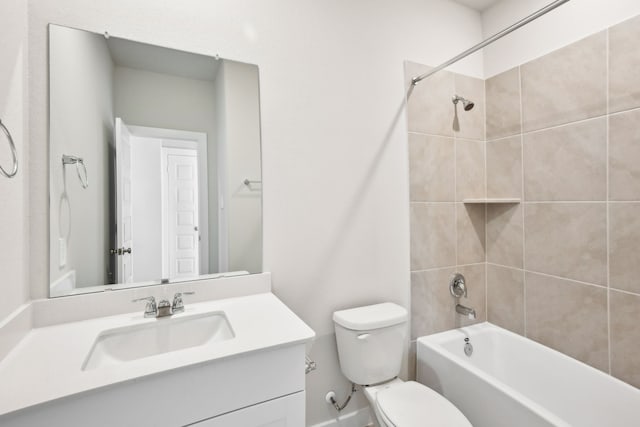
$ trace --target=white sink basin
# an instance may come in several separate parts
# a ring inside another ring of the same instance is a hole
[[[89,370],[111,365],[115,365],[134,360],[194,347],[208,345],[213,343],[230,339],[235,336],[224,313],[219,311],[188,316],[183,316],[176,318],[160,318],[151,323],[147,323],[106,330],[100,333],[96,339],[81,369]]]

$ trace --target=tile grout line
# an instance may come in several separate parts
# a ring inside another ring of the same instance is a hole
[[[438,271],[438,270],[455,269],[458,267],[466,267],[483,265],[485,263],[481,262],[475,263],[457,264],[457,261],[456,264],[449,265],[430,268],[425,269],[411,270],[411,273],[424,273]]]
[[[521,133],[522,132],[515,132],[515,133],[504,136],[497,137],[493,138],[492,139],[487,137],[486,139],[486,143],[489,144],[495,143],[502,142],[509,139],[516,138],[520,137]]]
[[[606,200],[533,200],[531,201],[521,201],[520,204],[578,204],[603,204],[607,202]]]
[[[607,203],[610,204],[614,205],[617,204],[635,204],[640,203],[640,200],[608,200]]]
[[[609,200],[610,196],[609,181],[609,137],[610,131],[609,127],[610,113],[610,95],[609,91],[610,83],[610,65],[609,61],[610,55],[610,32],[608,27],[605,31],[606,37],[605,51],[606,55],[605,59],[606,63],[606,80],[605,84],[606,102],[606,120],[605,124],[606,132],[606,161],[605,165],[606,173],[606,252],[607,250],[606,267],[607,299],[607,327],[608,359],[608,372],[611,376],[612,372],[611,314],[611,296],[610,263],[610,207]]]
[[[566,122],[559,124],[528,131],[524,131],[522,120],[521,123],[521,131],[510,135],[501,136],[493,138],[489,138],[485,137],[485,141],[489,143],[519,136],[522,134],[528,135],[534,133],[547,131],[559,128],[578,124],[592,120],[608,118],[608,116],[628,113],[640,110],[640,107],[633,107],[613,112],[608,111],[603,114],[581,119]],[[448,139],[453,139],[456,135],[446,135],[414,131],[408,131],[408,134],[412,134],[424,136],[438,137]],[[458,139],[473,141],[482,142],[482,139],[468,138],[460,138]]]
[[[524,127],[523,100],[522,67],[520,64],[518,67],[518,80],[520,115],[520,135],[521,161],[521,199],[523,203],[521,207],[522,229],[522,267],[523,271],[522,275],[523,299],[523,334],[526,338],[528,334],[527,325],[527,296],[525,250],[526,249],[525,220],[525,213],[526,205],[524,185],[525,174],[524,170],[525,166],[524,155]]]
[[[490,261],[489,265],[516,270],[547,277],[565,281],[571,282],[582,285],[599,288],[605,290],[607,289],[607,285],[605,283],[604,285],[593,283],[583,281],[567,277],[560,276],[539,271],[521,268],[502,264],[492,263]],[[633,295],[640,296],[640,294],[635,294],[632,292],[626,291],[626,293]],[[618,289],[615,290],[618,291]]]
[[[489,321],[489,292],[487,254],[487,248],[488,240],[487,236],[488,208],[488,204],[485,203],[484,208],[484,224],[485,228],[484,233],[484,252],[485,294],[485,321]],[[488,154],[487,145],[487,108],[488,104],[487,99],[487,92],[486,88],[487,84],[487,79],[483,79],[484,101],[484,111],[483,128],[484,142],[483,146],[484,150],[484,166],[485,198],[488,198],[488,159],[487,152]]]
[[[455,265],[457,266],[459,262],[458,233],[458,205],[457,182],[457,169],[458,167],[457,162],[458,150],[457,143],[457,139],[458,138],[454,137],[454,168],[455,174],[454,183],[455,187],[454,192],[454,199],[455,201],[453,205],[454,211],[454,222],[455,256]]]
[[[525,131],[523,127],[522,133],[526,134],[530,134],[547,131],[569,126],[583,123],[588,121],[600,119],[605,119],[611,115],[619,115],[627,113],[636,112],[640,109],[640,107],[632,107],[621,110],[620,111],[610,112],[608,102],[609,95],[607,89],[606,98],[605,113],[584,118],[565,122],[556,125],[548,126],[537,129]],[[504,139],[508,137],[495,138],[498,139]],[[606,73],[608,76],[608,69]],[[608,64],[608,57],[607,62]]]
[[[535,274],[560,280],[571,282],[582,285],[599,288],[605,290],[609,289],[610,293],[620,293],[640,298],[640,293],[616,288],[610,288],[606,285],[601,285],[593,283],[583,281],[567,277],[559,276],[534,270],[524,270],[523,268],[517,267],[510,265],[501,264],[493,262],[488,262],[488,265],[507,269],[520,271],[528,273]],[[478,264],[468,264],[471,265],[480,265]]]
[[[484,210],[484,219],[485,233],[484,240],[484,259],[485,281],[485,320],[489,322],[489,287],[487,255],[487,241],[488,243],[487,235],[488,207],[485,203]],[[485,146],[486,149],[486,143]]]
[[[637,293],[625,290],[614,288],[610,288],[610,292],[613,293],[621,293],[627,295],[636,297],[640,297],[640,293]]]
[[[454,213],[454,238],[455,260],[454,258],[455,267],[454,267],[457,272],[458,268],[459,259],[458,236],[458,190],[457,186],[458,168],[457,160],[458,158],[458,136],[452,128],[454,148],[454,163],[453,167],[454,171],[454,207],[453,205]],[[457,93],[455,73],[452,78],[453,84],[453,93],[456,94]],[[458,106],[454,105],[454,114],[458,115],[457,114],[457,107]]]
[[[593,116],[575,120],[572,120],[558,124],[537,129],[524,131],[524,125],[521,132],[526,135],[527,135],[555,130],[565,127],[582,124],[589,121],[593,121],[606,118],[607,115],[606,112],[604,114],[600,114]]]

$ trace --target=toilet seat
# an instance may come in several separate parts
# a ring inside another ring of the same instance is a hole
[[[376,405],[387,426],[402,427],[422,427],[426,426],[441,427],[473,427],[466,417],[448,400],[433,390],[423,385],[413,381],[408,381],[380,390],[376,396]]]

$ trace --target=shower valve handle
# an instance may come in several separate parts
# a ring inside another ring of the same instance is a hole
[[[452,278],[450,282],[450,286],[449,287],[451,295],[456,298],[467,297],[467,290],[464,277],[461,273],[456,273]]]

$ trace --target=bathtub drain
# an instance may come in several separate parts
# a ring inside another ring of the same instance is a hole
[[[464,352],[466,356],[471,357],[471,356],[473,353],[473,347],[471,343],[469,342],[469,338],[465,338]]]

